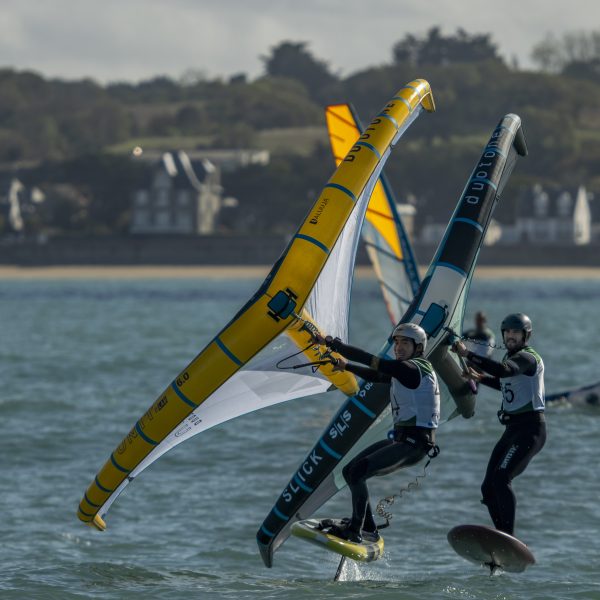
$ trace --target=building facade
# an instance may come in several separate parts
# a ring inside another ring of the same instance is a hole
[[[212,234],[215,230],[216,220],[222,205],[222,191],[220,175],[220,169],[206,158],[192,162],[184,151],[165,152],[156,164],[149,186],[134,193],[132,216],[130,230],[132,234]]]

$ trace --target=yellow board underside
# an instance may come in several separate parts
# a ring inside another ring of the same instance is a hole
[[[328,183],[288,248],[286,255],[261,295],[218,334],[175,379],[173,386],[168,387],[142,416],[117,447],[88,488],[78,510],[78,518],[90,524],[113,492],[166,436],[199,405],[258,352],[287,327],[296,318],[292,315],[276,321],[269,314],[268,302],[279,292],[288,290],[294,293],[298,311],[305,302],[355,204],[378,161],[377,153],[382,154],[398,132],[389,119],[379,117],[366,130],[364,140],[374,147],[374,151],[365,146],[354,146]],[[429,84],[423,80],[416,80],[398,93],[413,108],[431,96]],[[409,114],[405,101],[393,100],[383,109],[400,127]]]
[[[293,524],[291,530],[292,535],[318,545],[331,551],[356,561],[363,562],[368,562],[379,559],[384,551],[384,541],[381,536],[377,542],[373,542],[366,544],[360,544],[344,540],[330,534],[321,531],[317,531],[312,527],[307,527],[306,522],[299,521]]]

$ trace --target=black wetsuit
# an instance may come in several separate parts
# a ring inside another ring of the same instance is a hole
[[[544,446],[546,439],[546,427],[544,413],[539,406],[534,406],[533,400],[515,412],[505,410],[512,400],[508,393],[505,397],[506,385],[503,392],[503,410],[499,411],[499,419],[506,428],[504,433],[492,451],[481,490],[483,498],[482,502],[487,505],[492,521],[497,529],[513,535],[516,509],[516,498],[511,485],[512,480],[523,472],[531,460]],[[498,390],[502,390],[501,379],[522,375],[534,378],[538,372],[537,354],[529,349],[523,349],[507,355],[502,363],[469,352],[467,358],[478,367],[490,375],[482,378],[481,383]]]
[[[377,531],[372,509],[369,500],[369,494],[366,482],[370,477],[386,475],[401,468],[413,465],[420,461],[434,444],[434,428],[417,427],[415,418],[412,422],[400,423],[395,420],[394,439],[386,439],[375,443],[363,450],[344,467],[343,474],[352,495],[352,518],[349,528],[353,533]],[[417,389],[421,383],[422,377],[420,369],[414,362],[385,359],[381,359],[360,349],[347,345],[336,339],[331,343],[331,348],[350,360],[370,365],[376,363],[377,369],[348,363],[346,369],[367,381],[389,383],[394,377],[403,385],[410,389]]]

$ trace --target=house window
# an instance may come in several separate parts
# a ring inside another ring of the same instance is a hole
[[[572,212],[572,200],[571,196],[569,192],[564,192],[559,195],[557,201],[558,209],[558,213],[560,217],[567,218],[571,216]]]
[[[192,225],[192,221],[188,212],[178,212],[176,216],[176,227],[177,231],[182,232],[188,233],[193,231]]]
[[[150,221],[149,215],[148,211],[143,210],[145,211],[140,210],[135,213],[135,221],[137,226],[145,226],[149,225]]]
[[[170,214],[169,211],[158,211],[155,216],[155,223],[157,228],[162,229],[169,229],[171,224]]]
[[[190,202],[190,198],[189,193],[187,190],[179,190],[177,193],[177,200],[178,206],[182,207],[186,207],[188,206]]]
[[[166,189],[159,189],[156,193],[156,206],[161,207],[167,207],[169,204],[169,191]]]
[[[138,206],[146,206],[148,203],[149,198],[148,191],[146,190],[140,190],[136,192],[135,197],[135,205]]]

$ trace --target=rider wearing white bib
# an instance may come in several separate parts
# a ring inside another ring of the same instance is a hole
[[[332,338],[316,336],[316,340],[343,355],[335,368],[352,372],[367,381],[390,383],[390,400],[394,423],[393,439],[382,440],[369,446],[350,461],[343,469],[343,475],[352,493],[352,517],[345,526],[329,525],[330,533],[351,541],[360,542],[363,536],[371,540],[377,540],[379,536],[370,504],[366,480],[371,477],[385,475],[404,467],[412,466],[424,458],[435,447],[435,430],[438,426],[440,411],[440,398],[438,381],[430,362],[421,357],[427,343],[427,335],[421,327],[412,323],[399,324],[393,333],[395,360],[381,358]],[[364,364],[368,367],[348,363],[347,359]]]
[[[513,478],[521,474],[535,455],[542,449],[546,440],[544,381],[544,364],[539,354],[527,344],[532,331],[531,319],[522,313],[507,315],[500,326],[507,352],[501,363],[469,352],[462,342],[456,342],[453,350],[474,364],[476,368],[490,375],[482,375],[471,368],[468,375],[478,381],[502,392],[502,407],[498,414],[501,423],[507,427],[492,452],[482,486],[483,503],[487,505],[491,517],[496,528],[512,535],[514,531],[516,500],[511,484]]]
[[[439,386],[436,375],[430,362],[422,358],[413,358],[408,361],[416,366],[420,374],[420,380],[417,388],[413,389],[403,384],[399,378],[392,376],[391,380],[390,399],[394,424],[399,426],[412,425],[419,427],[433,429],[439,425],[440,401]],[[361,369],[362,373],[355,373],[365,379],[365,372]],[[346,370],[352,370],[353,365],[347,365]]]
[[[524,372],[511,376],[498,377],[502,398],[502,411],[506,414],[524,413],[528,411],[539,412],[544,411],[545,407],[544,380],[544,364],[538,353],[531,346],[525,346],[519,351],[517,356],[511,356],[508,352],[504,357],[502,363],[505,364],[509,361],[522,360],[527,363],[527,368]],[[491,387],[495,387],[494,378],[490,378]]]

